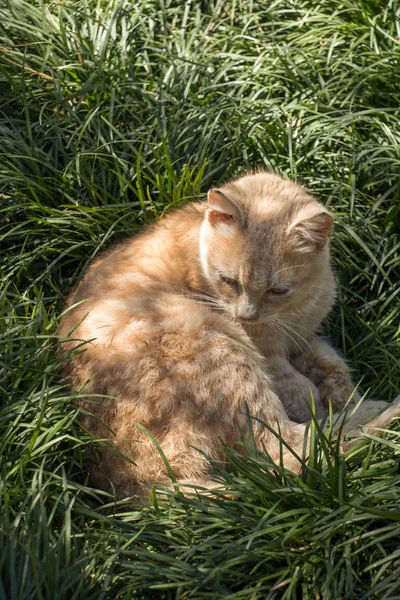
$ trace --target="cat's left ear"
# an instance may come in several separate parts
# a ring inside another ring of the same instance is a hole
[[[298,248],[304,251],[321,250],[325,247],[331,234],[334,221],[333,216],[328,213],[321,205],[312,205],[306,207],[297,214],[289,228],[289,234]]]

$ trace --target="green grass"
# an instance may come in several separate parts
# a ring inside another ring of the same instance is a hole
[[[0,5],[0,206],[1,210],[0,441],[0,600],[46,599],[195,599],[400,598],[400,517],[399,424],[381,438],[365,438],[358,450],[343,458],[323,439],[314,443],[310,469],[300,477],[266,469],[270,460],[246,444],[244,455],[227,449],[229,469],[220,471],[221,482],[235,492],[236,499],[172,496],[141,507],[120,503],[89,487],[83,458],[96,443],[79,426],[72,395],[57,375],[57,343],[55,334],[64,299],[94,256],[163,214],[167,207],[204,194],[209,187],[247,168],[270,168],[306,184],[338,216],[334,239],[334,259],[340,290],[338,304],[326,327],[333,341],[346,354],[369,396],[390,401],[400,390],[400,29],[398,0],[253,0],[178,0],[62,1],[43,4],[36,0],[11,0]]]

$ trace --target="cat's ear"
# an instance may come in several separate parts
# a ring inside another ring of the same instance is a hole
[[[240,211],[234,202],[233,202],[220,191],[216,189],[213,189],[208,192],[208,219],[211,226],[215,226],[221,223],[223,223],[228,226],[234,226],[239,224],[241,219]]]
[[[289,234],[297,247],[304,251],[322,250],[326,246],[332,231],[334,219],[330,214],[319,205],[313,205],[305,207],[298,213],[289,228]]]

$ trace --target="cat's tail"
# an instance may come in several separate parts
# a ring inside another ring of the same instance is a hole
[[[370,400],[366,400],[351,411],[334,414],[334,430],[338,432],[342,439],[340,446],[344,452],[361,438],[364,433],[377,435],[389,427],[392,421],[400,416],[400,396],[398,396],[392,404]],[[307,447],[309,443],[307,428],[307,424],[300,424],[290,423],[290,427],[283,438],[290,448],[280,446],[280,452],[276,451],[272,456],[276,463],[282,462],[285,468],[299,474],[304,463],[301,457],[308,454]]]
[[[365,400],[355,409],[347,415],[345,413],[334,415],[336,423],[335,428],[341,427],[342,434],[352,437],[356,436],[363,432],[373,434],[378,434],[380,430],[388,427],[392,421],[400,416],[400,394],[392,403],[370,400]]]

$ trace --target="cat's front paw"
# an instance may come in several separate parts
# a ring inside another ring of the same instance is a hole
[[[321,418],[324,414],[325,410],[320,397],[320,393],[316,385],[307,378],[300,375],[294,379],[287,379],[283,385],[280,396],[285,409],[290,419],[298,423],[303,423],[310,420],[311,416],[310,412],[314,403],[316,417]]]
[[[319,390],[321,399],[324,405],[328,406],[331,401],[334,410],[341,410],[351,397],[351,403],[357,402],[360,398],[359,394],[351,380],[348,373],[342,369],[332,368],[319,383]]]

